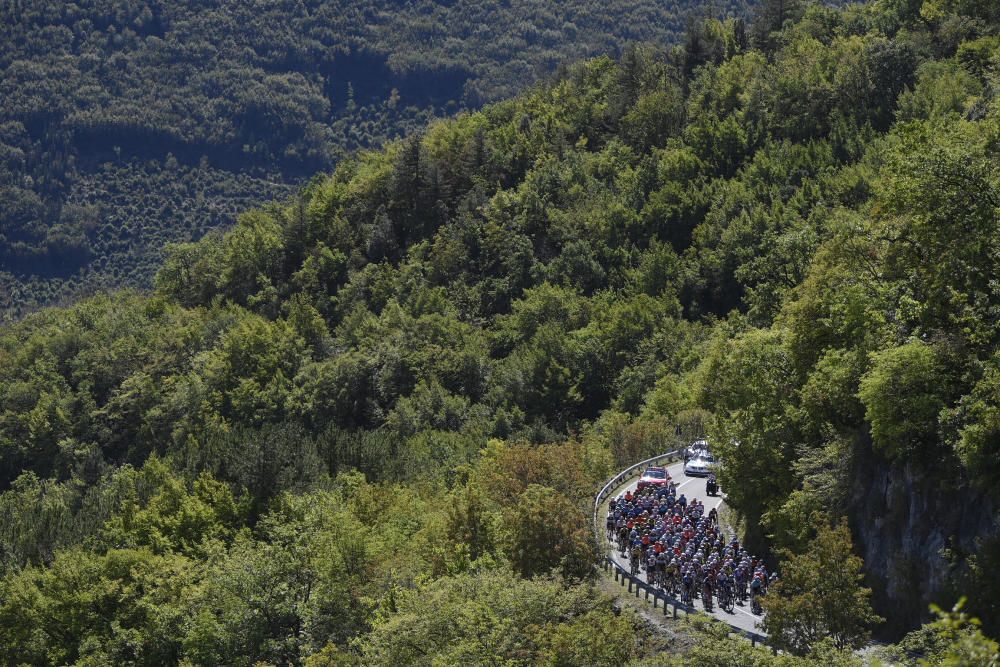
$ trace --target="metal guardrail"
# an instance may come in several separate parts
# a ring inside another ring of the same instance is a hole
[[[607,497],[632,478],[639,469],[652,465],[664,464],[679,458],[680,450],[674,450],[645,460],[628,467],[609,480],[595,497],[593,518],[595,539],[599,549],[603,554],[601,565],[605,571],[612,570],[615,580],[628,588],[629,593],[635,592],[636,598],[643,590],[647,601],[652,597],[654,610],[662,600],[663,616],[669,615],[668,607],[672,608],[674,618],[678,618],[678,611],[682,611],[686,614],[696,613],[697,609],[680,601],[662,590],[643,581],[629,572],[609,555],[605,547],[606,540],[599,521],[600,508]],[[768,643],[765,635],[728,624],[732,632],[748,638],[753,645]],[[716,618],[720,622],[726,622]]]
[[[673,450],[667,453],[650,458],[630,466],[608,481],[595,498],[593,518],[594,522],[595,535],[599,548],[601,544],[601,535],[598,517],[601,504],[610,493],[616,490],[626,481],[630,479],[638,469],[658,463],[665,463],[679,457],[680,450]]]

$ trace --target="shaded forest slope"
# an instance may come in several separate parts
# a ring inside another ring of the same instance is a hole
[[[322,0],[267,2],[59,2],[16,0],[2,4],[4,30],[0,38],[0,308],[13,318],[40,304],[107,287],[149,287],[166,242],[196,239],[209,230],[232,223],[237,212],[288,194],[315,172],[329,169],[348,151],[375,146],[426,124],[429,119],[509,96],[553,72],[558,64],[602,53],[617,53],[627,42],[676,43],[694,2],[638,0],[498,3],[377,0]],[[718,11],[744,12],[743,3],[716,4]]]
[[[607,644],[639,657],[634,625],[613,617],[582,588],[595,556],[584,509],[595,484],[611,471],[705,432],[725,463],[720,479],[752,550],[808,550],[817,521],[849,518],[885,615],[914,628],[932,600],[948,604],[962,591],[989,633],[998,633],[996,485],[1000,477],[1000,214],[1000,18],[992,5],[880,3],[836,9],[813,5],[749,32],[739,20],[699,22],[674,50],[642,48],[585,62],[520,97],[446,120],[377,151],[355,154],[287,201],[244,213],[231,230],[174,247],[157,275],[155,294],[118,293],[36,313],[0,335],[0,555],[4,569],[0,645],[52,663],[72,662],[83,652],[109,663],[140,652],[150,663],[229,656],[280,663],[343,652],[374,662],[449,662],[499,650],[524,663],[568,655],[584,628],[599,622]],[[120,588],[130,593],[130,605],[92,606]],[[549,570],[559,572],[561,596],[545,583]],[[78,582],[98,582],[78,596]]]

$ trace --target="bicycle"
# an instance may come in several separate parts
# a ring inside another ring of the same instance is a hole
[[[681,600],[685,605],[690,606],[692,603],[693,587],[693,583],[683,583],[681,593]]]
[[[705,611],[711,613],[712,611],[712,593],[711,588],[707,587],[703,587],[702,594],[702,601]]]
[[[751,591],[750,598],[750,607],[751,613],[758,616],[763,614],[763,610],[761,605],[759,599],[761,595]]]
[[[734,613],[735,604],[734,595],[730,585],[726,584],[719,589],[719,604],[722,609],[730,613]]]

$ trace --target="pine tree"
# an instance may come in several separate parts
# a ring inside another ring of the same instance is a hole
[[[801,17],[804,7],[802,0],[764,0],[757,8],[752,27],[752,34],[755,45],[764,50],[773,50],[776,46],[775,33],[780,32],[786,21],[795,20]]]

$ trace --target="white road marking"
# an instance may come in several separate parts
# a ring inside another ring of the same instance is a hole
[[[750,612],[744,610],[738,606],[733,609],[736,611],[751,617],[756,621],[760,621],[764,617],[755,615]]]

